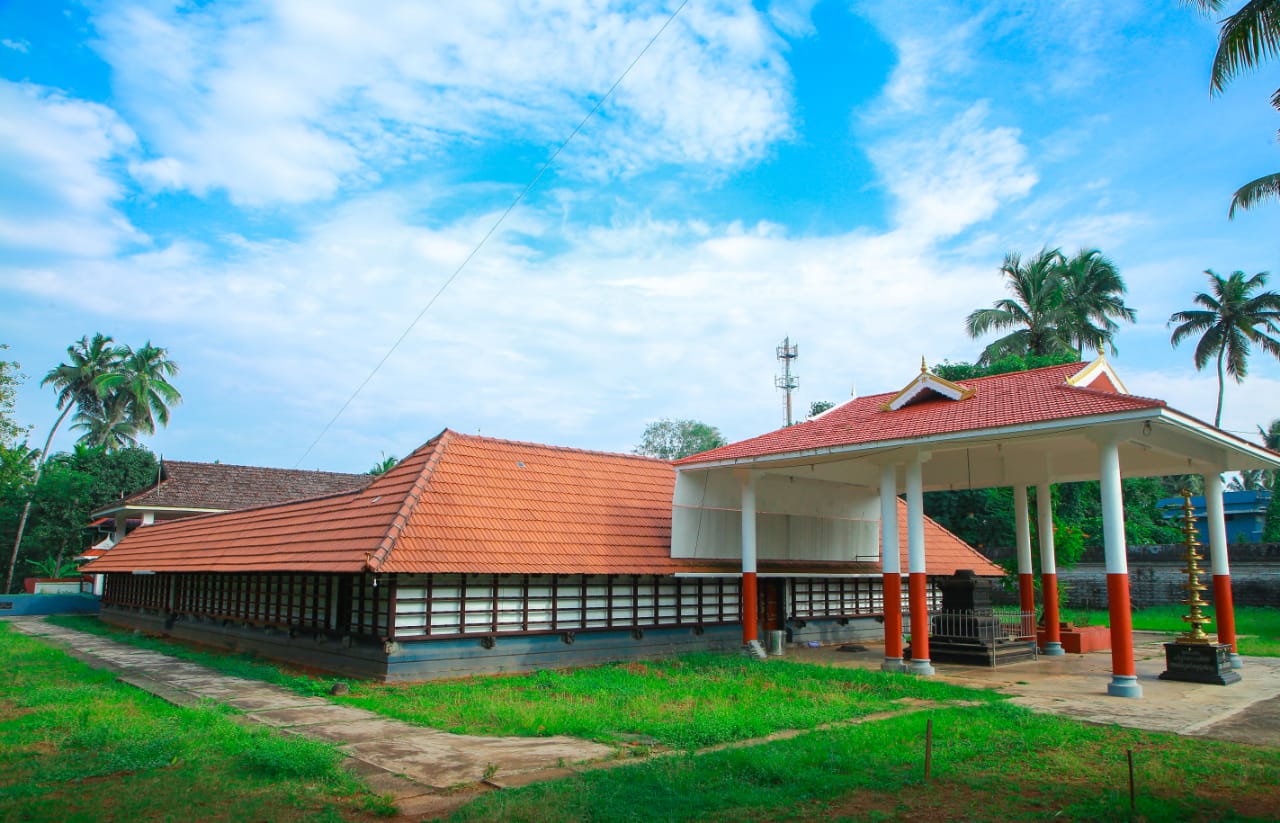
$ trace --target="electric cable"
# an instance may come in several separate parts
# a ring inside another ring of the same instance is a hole
[[[603,106],[639,62],[690,1],[682,1],[611,86],[552,153],[529,182],[506,208],[453,272],[437,290],[364,379],[356,388],[303,453],[293,468],[297,469],[328,432],[355,399],[359,395],[437,301],[487,243],[516,207],[521,203],[549,169],[568,144],[578,135],[588,122]]]

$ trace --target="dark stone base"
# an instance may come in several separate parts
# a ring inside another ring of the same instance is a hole
[[[1230,667],[1230,646],[1223,644],[1183,644],[1174,642],[1165,644],[1167,669],[1158,679],[1210,684],[1227,685],[1241,681],[1241,676]]]
[[[934,662],[942,662],[993,667],[1004,664],[1036,659],[1036,648],[1033,640],[1013,641],[1001,640],[986,644],[973,640],[958,640],[954,638],[931,637],[929,642],[930,660]],[[911,658],[911,648],[909,644],[904,651],[906,657]]]

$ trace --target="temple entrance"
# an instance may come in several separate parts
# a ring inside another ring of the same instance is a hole
[[[760,624],[765,631],[778,630],[783,630],[785,622],[785,579],[779,578],[766,578],[759,581],[760,594],[759,607],[759,618]]]

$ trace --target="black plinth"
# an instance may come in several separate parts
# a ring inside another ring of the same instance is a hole
[[[1230,667],[1230,646],[1223,644],[1183,644],[1174,642],[1165,644],[1167,670],[1159,676],[1159,679],[1211,684],[1227,685],[1241,681],[1241,676]]]
[[[948,612],[965,612],[991,608],[991,581],[977,577],[973,570],[963,569],[957,571],[951,576],[938,580],[937,585],[942,594],[941,610]]]

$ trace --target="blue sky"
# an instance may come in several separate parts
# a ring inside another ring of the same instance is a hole
[[[675,2],[314,3],[82,3],[12,0],[0,7],[0,336],[31,378],[20,394],[18,413],[40,443],[55,417],[53,393],[37,384],[76,338],[102,330],[122,342],[164,344],[180,364],[184,402],[148,445],[171,458],[363,471],[384,453],[402,456],[443,428],[592,449],[630,451],[647,423],[661,417],[698,418],[741,440],[783,423],[774,347],[787,335],[800,344],[798,405],[901,388],[926,360],[975,360],[982,346],[963,333],[964,316],[1004,295],[998,267],[1006,252],[1099,247],[1121,268],[1140,322],[1121,331],[1115,364],[1131,389],[1212,420],[1216,378],[1193,370],[1190,348],[1171,350],[1166,318],[1207,287],[1202,271],[1279,271],[1280,205],[1225,218],[1231,190],[1279,167],[1274,63],[1211,100],[1207,89],[1216,25],[1173,3],[722,3],[692,0],[312,451],[312,441],[541,166],[674,11]],[[1247,434],[1280,414],[1280,366],[1257,355],[1244,386],[1229,385],[1223,427]]]

